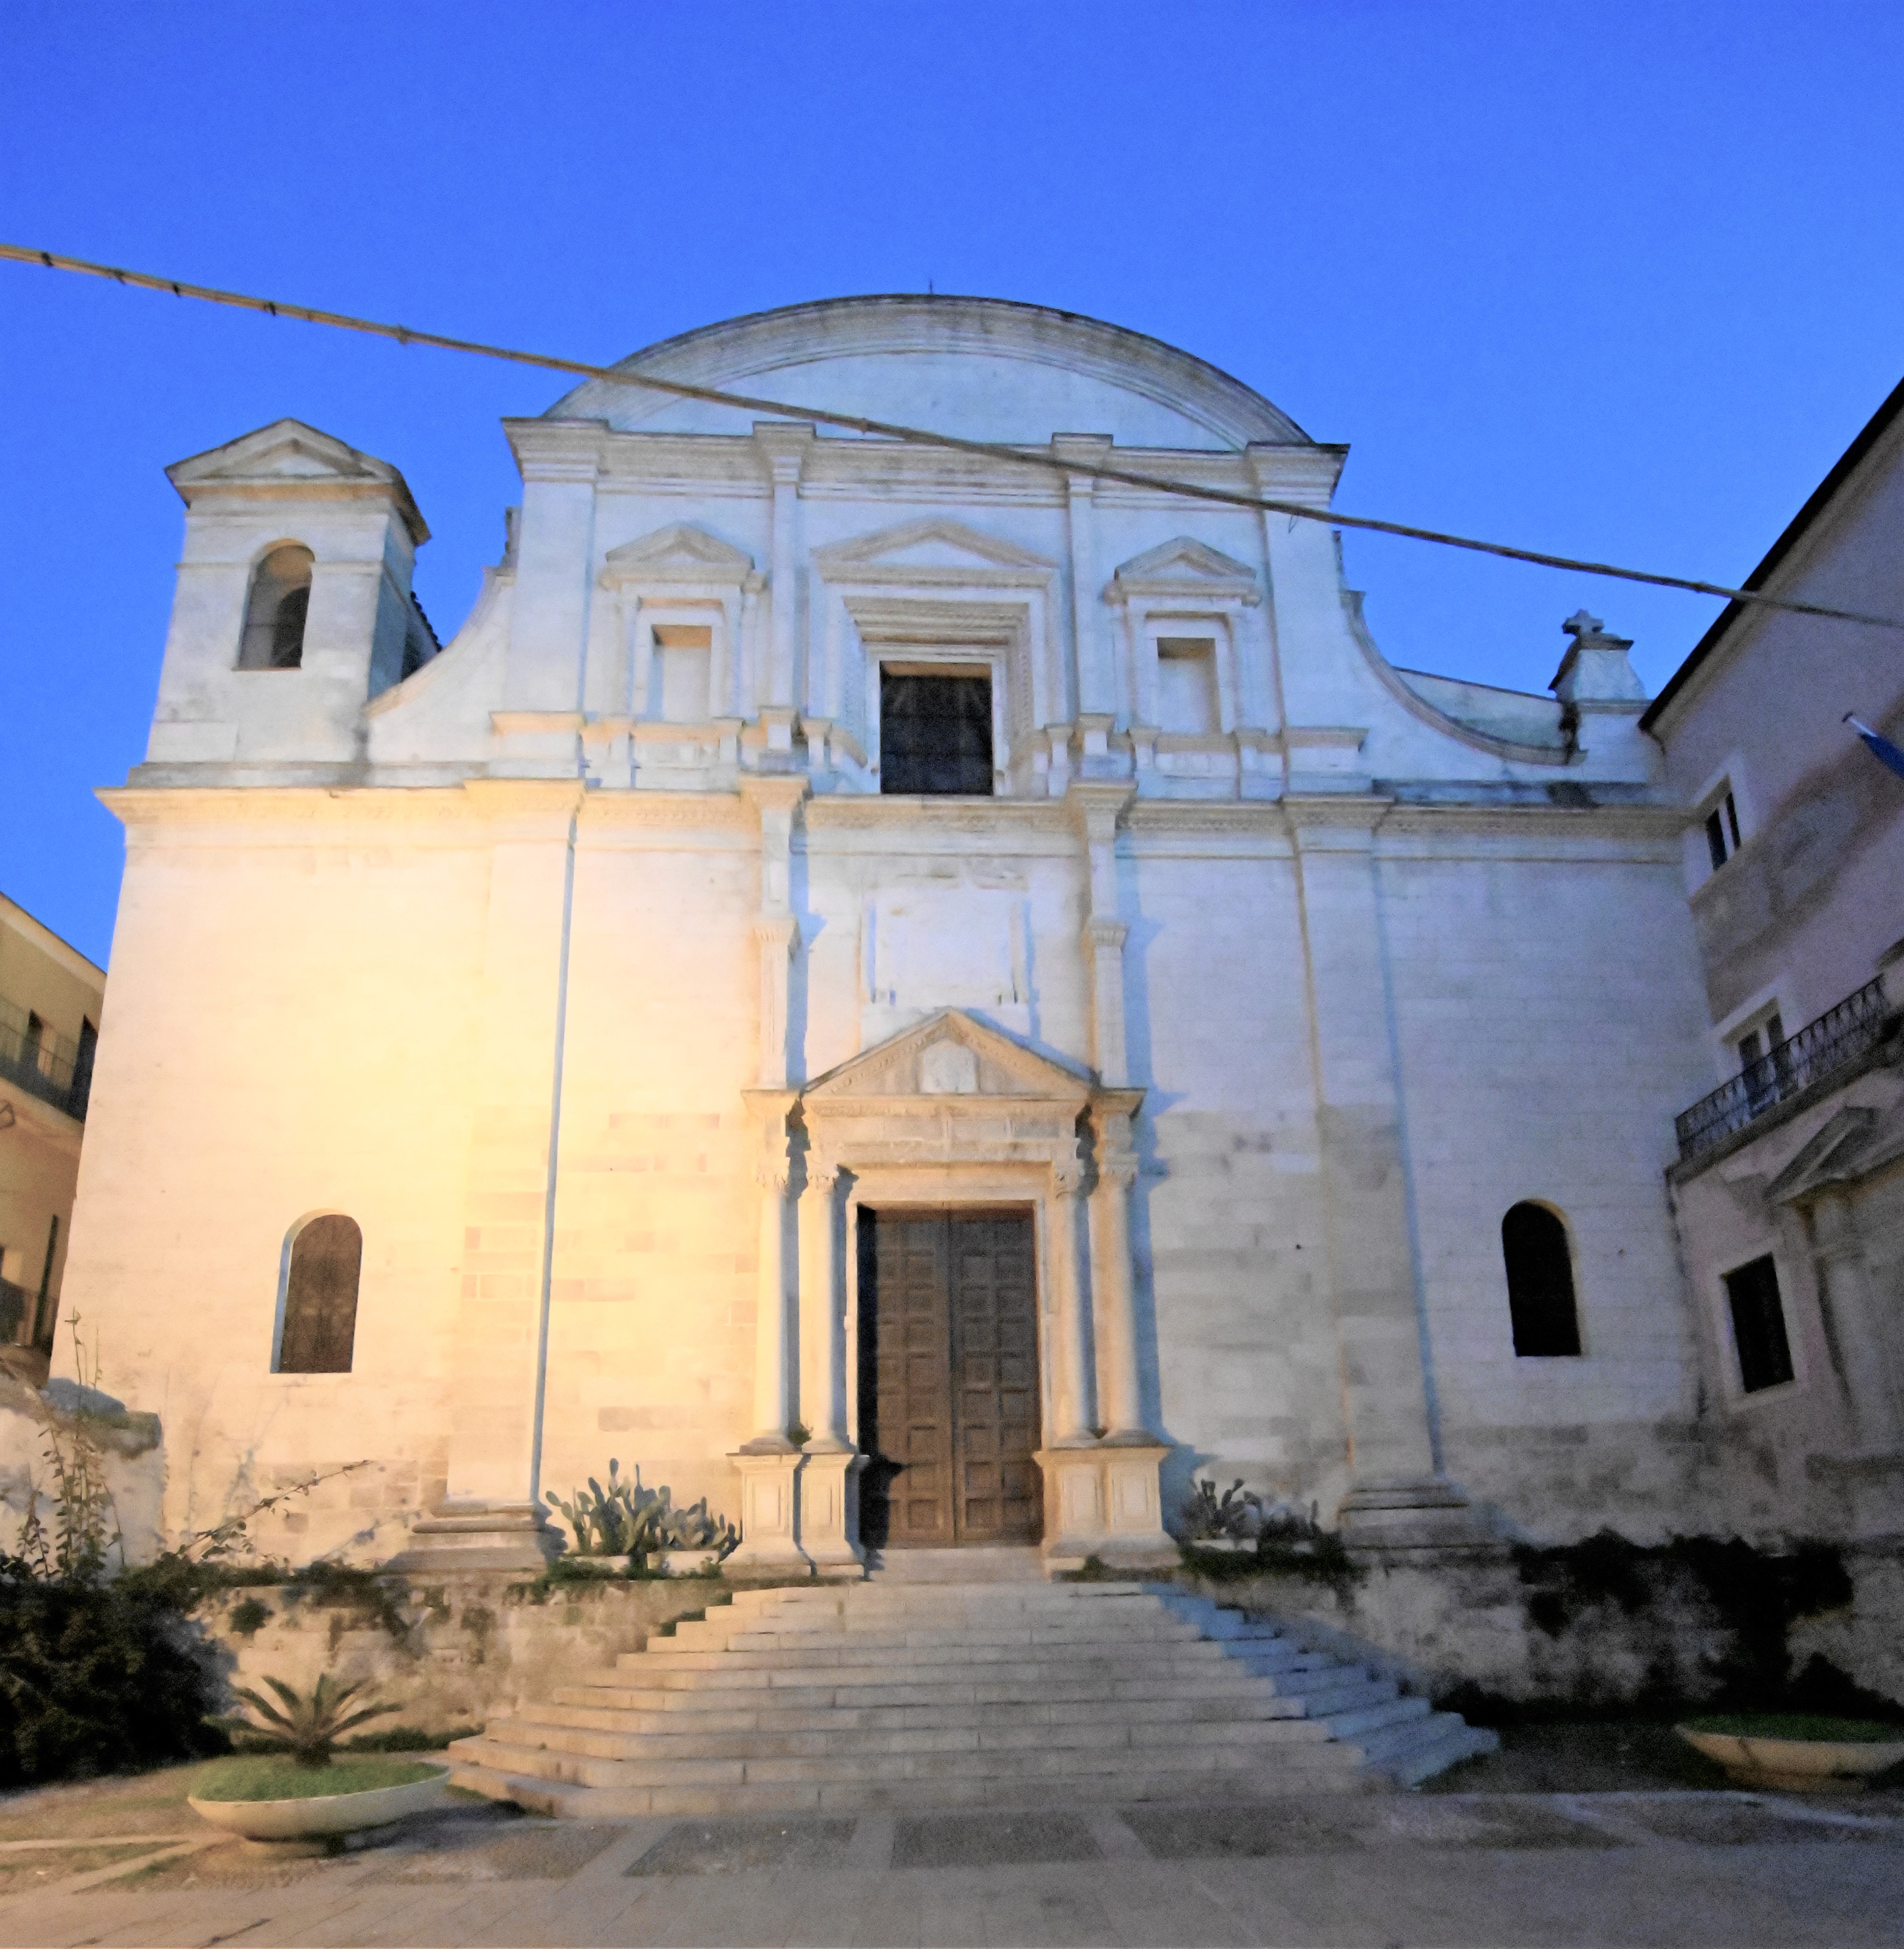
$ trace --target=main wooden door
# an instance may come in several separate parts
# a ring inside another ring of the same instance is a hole
[[[861,1534],[875,1548],[1036,1542],[1042,1534],[1037,1322],[1033,1234],[1028,1212],[986,1208],[861,1209],[858,1214],[861,1445],[873,1458],[862,1481]]]

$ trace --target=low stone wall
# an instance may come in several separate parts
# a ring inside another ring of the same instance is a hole
[[[699,1578],[559,1584],[543,1593],[506,1574],[491,1572],[412,1580],[392,1576],[325,1592],[285,1584],[223,1590],[201,1602],[196,1615],[229,1682],[259,1689],[267,1676],[306,1692],[325,1671],[343,1680],[366,1680],[400,1711],[366,1730],[404,1727],[439,1733],[478,1725],[521,1701],[549,1699],[559,1686],[586,1683],[611,1671],[618,1653],[639,1650],[661,1627],[728,1600],[731,1590],[722,1581]]]
[[[1529,1576],[1508,1550],[1428,1555],[1356,1553],[1354,1574],[1329,1584],[1287,1574],[1215,1580],[1186,1570],[1181,1581],[1216,1602],[1283,1621],[1305,1646],[1370,1663],[1413,1691],[1439,1698],[1478,1693],[1513,1703],[1607,1709],[1710,1699],[1753,1661],[1776,1667],[1779,1648],[1777,1620],[1715,1602],[1710,1585],[1685,1562],[1663,1556],[1623,1568],[1610,1580]],[[1867,1690],[1904,1702],[1904,1546],[1890,1543],[1846,1546],[1842,1553],[1850,1601],[1791,1621],[1782,1641],[1794,1676],[1818,1654]]]

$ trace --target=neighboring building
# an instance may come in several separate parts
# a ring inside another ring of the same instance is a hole
[[[1034,306],[895,297],[807,305],[688,334],[507,429],[524,482],[504,558],[440,654],[409,592],[422,520],[396,470],[290,420],[176,466],[186,538],[147,761],[106,798],[129,832],[114,985],[68,1292],[107,1347],[114,1391],[163,1423],[170,1525],[201,1527],[272,1484],[368,1457],[260,1542],[443,1564],[536,1561],[538,1499],[620,1463],[743,1517],[747,1555],[770,1563],[852,1557],[857,1503],[876,1543],[1038,1543],[1054,1557],[1156,1551],[1194,1469],[1234,1475],[1376,1542],[1694,1528],[1710,1456],[1666,1189],[1675,1113],[1710,1081],[1705,997],[1682,873],[1685,811],[1645,735],[1626,643],[1576,616],[1551,698],[1396,670],[1374,646],[1327,527],[1093,475],[1101,465],[1328,507],[1346,455],[1203,362],[1130,332]],[[646,390],[644,375],[826,405],[1022,447],[1061,466],[832,434]]]
[[[18,1370],[43,1379],[55,1328],[105,983],[105,974],[11,901],[0,895],[0,1342],[18,1351],[0,1356]]]
[[[1734,1521],[1829,1534],[1896,1534],[1904,1484],[1904,781],[1870,755],[1843,719],[1850,712],[1893,740],[1904,738],[1904,634],[1736,603],[1728,607],[1640,722],[1663,746],[1669,787],[1694,813],[1685,839],[1687,885],[1706,977],[1713,1090],[1678,1119],[1681,1158],[1671,1172],[1701,1375],[1738,1462],[1722,1477]],[[1904,384],[1891,394],[1747,580],[1748,589],[1878,616],[1904,617]]]

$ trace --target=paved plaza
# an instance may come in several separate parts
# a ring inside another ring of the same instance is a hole
[[[59,1834],[33,1833],[70,1793],[23,1796],[0,1810],[0,1944],[1856,1944],[1904,1941],[1904,1795],[1812,1801],[1701,1790],[1372,1794],[1218,1806],[1065,1807],[984,1813],[555,1823],[465,1799],[336,1857],[282,1861],[194,1830],[175,1789],[137,1796],[117,1784],[87,1790]]]

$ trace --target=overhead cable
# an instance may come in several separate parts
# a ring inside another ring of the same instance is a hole
[[[450,350],[773,417],[825,424],[916,446],[941,449],[1067,477],[1098,480],[1208,503],[1243,508],[1331,527],[1392,536],[1563,570],[1688,592],[1758,607],[1904,632],[1904,621],[1693,578],[1626,567],[1322,508],[1002,443],[982,441],[836,410],[747,395],[643,373],[488,343],[100,264],[36,248],[0,242],[0,260],[113,280],[120,284],[389,339],[400,344]]]

